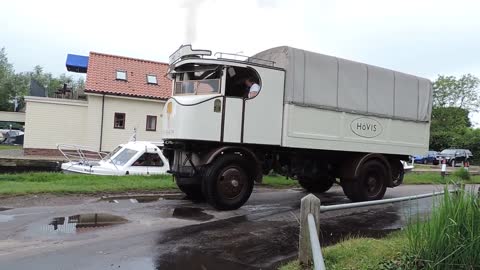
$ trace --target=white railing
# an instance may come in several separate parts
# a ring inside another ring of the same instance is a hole
[[[71,144],[57,144],[57,148],[62,154],[68,162],[76,162],[88,165],[99,161],[109,154],[99,151],[83,146]]]
[[[314,269],[317,270],[325,270],[326,268],[324,262],[323,256],[321,250],[320,241],[319,243],[318,233],[316,229],[316,226],[314,218],[312,214],[308,214],[308,221],[309,233],[310,237],[309,237],[311,245],[313,261],[314,261]]]
[[[327,206],[322,206],[319,198],[312,194],[307,195],[301,199],[300,222],[299,249],[299,260],[302,265],[311,265],[313,261],[314,270],[326,270],[318,236],[320,221],[320,213],[331,211],[377,205],[393,203],[397,202],[414,200],[431,197],[444,194],[444,191],[396,198],[395,198],[372,201],[361,202]],[[456,192],[458,189],[450,190],[448,192]]]

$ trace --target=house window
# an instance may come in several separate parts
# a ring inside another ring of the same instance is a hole
[[[157,116],[155,116],[147,115],[146,124],[146,130],[149,131],[156,131],[157,121]]]
[[[127,72],[123,70],[117,70],[116,73],[116,79],[118,80],[122,80],[126,81],[127,79]]]
[[[125,113],[115,113],[114,118],[114,128],[117,129],[124,129],[125,127]]]
[[[157,84],[157,79],[156,75],[147,75],[147,83],[150,84]]]

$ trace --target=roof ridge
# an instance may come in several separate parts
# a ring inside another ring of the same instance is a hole
[[[103,56],[112,57],[117,58],[126,59],[143,62],[159,64],[168,66],[169,65],[168,63],[156,61],[143,59],[139,58],[129,57],[116,55],[104,53],[96,52],[92,51],[91,50],[90,55],[93,54]]]

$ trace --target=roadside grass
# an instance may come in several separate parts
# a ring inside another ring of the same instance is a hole
[[[21,195],[39,193],[54,193],[58,194],[79,193],[123,192],[130,191],[154,191],[177,190],[176,183],[172,180],[172,176],[168,175],[132,176],[103,176],[56,173],[18,173],[16,174],[0,174],[0,195]],[[298,185],[296,181],[282,177],[272,176],[266,176],[261,186],[277,188],[285,188],[294,187]]]
[[[89,193],[112,192],[141,191],[152,191],[175,190],[177,189],[176,185],[171,176],[167,175],[135,176],[103,176],[72,174],[54,173],[18,173],[16,174],[0,174],[0,194],[5,195],[15,195],[39,193]],[[459,183],[480,183],[480,176],[470,176],[470,180],[461,180],[460,177],[451,175],[442,179],[440,175],[435,173],[411,173],[405,175],[405,184],[443,184],[456,182]],[[269,175],[264,177],[261,187],[280,188],[289,188],[300,187],[297,181],[280,176],[273,176]]]
[[[102,176],[55,173],[19,173],[17,174],[0,174],[0,194],[5,195],[20,195],[38,193],[55,193],[59,194],[76,193],[122,192],[127,191],[156,191],[177,189],[176,185],[171,176],[165,175],[137,176]]]
[[[429,269],[436,270],[459,269],[477,269],[480,264],[480,221],[480,199],[473,190],[463,190],[452,194],[448,192],[434,201],[434,207],[428,219],[423,219],[418,215],[410,219],[409,223],[404,230],[393,233],[382,239],[362,238],[353,238],[345,240],[335,245],[324,248],[323,253],[327,269],[355,269],[414,270]],[[280,267],[280,270],[298,270],[303,269],[297,260]]]
[[[426,221],[415,220],[415,222],[408,226],[406,231],[408,238],[408,253],[415,258],[414,264],[409,265],[410,269],[435,269],[439,270],[454,269],[477,269],[480,265],[480,255],[478,251],[480,250],[480,200],[473,189],[466,191],[463,189],[458,192],[451,194],[446,192],[438,202],[439,206],[432,211],[430,218]]]
[[[16,145],[12,145],[0,144],[0,150],[11,150],[22,149],[22,146]]]
[[[290,179],[285,178],[287,177],[279,176],[272,176],[268,175],[270,176],[264,176],[261,186],[265,186],[275,188],[287,188],[300,187],[300,186],[296,180]]]
[[[459,183],[472,184],[476,183],[480,183],[480,175],[470,175],[470,180],[464,180],[462,174],[464,173],[456,173],[464,169],[459,169],[452,174],[448,175],[444,178],[441,177],[440,173],[416,173],[414,172],[405,174],[404,179],[404,184],[413,184],[411,185],[420,184],[442,184]]]
[[[380,239],[366,238],[353,238],[345,241],[333,246],[326,248],[324,252],[328,269],[334,270],[339,269],[376,269],[387,258],[394,258],[400,254],[405,247],[407,243],[405,235],[403,232],[391,233],[387,238]]]
[[[408,244],[408,239],[406,235],[402,230],[391,234],[384,238],[380,239],[357,237],[347,239],[335,245],[323,248],[322,251],[325,261],[326,269],[332,270],[349,269],[385,269],[380,267],[386,259],[398,257]],[[292,270],[309,269],[307,268],[301,268],[298,259],[278,268],[281,270]]]
[[[431,169],[433,167],[437,167],[440,165],[424,164],[420,164],[416,163],[414,164],[415,168],[427,169]],[[410,161],[409,164],[411,163]]]

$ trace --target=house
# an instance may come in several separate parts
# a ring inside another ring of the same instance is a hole
[[[85,90],[86,100],[78,100],[29,96],[25,98],[26,102],[25,131],[24,149],[26,154],[45,155],[57,155],[56,144],[72,144],[83,145],[95,150],[104,151],[112,151],[117,145],[128,141],[136,131],[137,140],[157,141],[161,140],[160,126],[164,104],[171,92],[171,82],[166,76],[168,64],[152,61],[92,52],[87,56],[68,55],[67,59],[67,69],[74,72],[86,73],[86,85]]]

